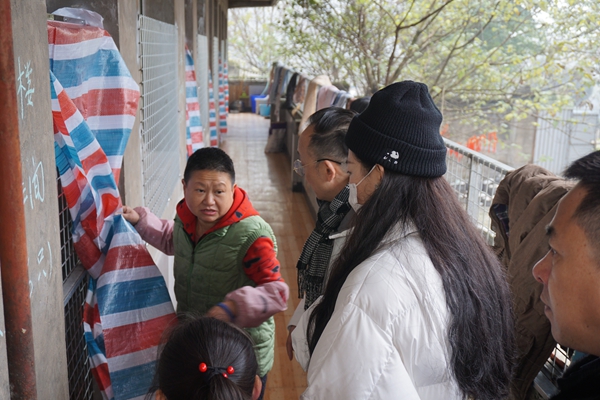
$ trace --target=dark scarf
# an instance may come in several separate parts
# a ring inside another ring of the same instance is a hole
[[[316,226],[304,245],[301,255],[297,264],[298,274],[298,278],[299,298],[305,297],[305,311],[323,292],[323,287],[325,275],[327,271],[333,248],[333,240],[328,238],[331,233],[336,231],[342,221],[351,208],[348,202],[349,192],[348,185],[330,202],[320,202]]]

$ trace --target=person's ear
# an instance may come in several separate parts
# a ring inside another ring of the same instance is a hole
[[[155,396],[154,399],[157,400],[167,400],[167,399],[163,392],[159,389],[155,392]]]
[[[259,376],[257,375],[255,375],[255,382],[252,393],[252,400],[257,400],[259,397],[261,393],[262,389],[262,382]]]
[[[181,182],[183,186],[183,190],[185,191],[186,189],[186,185],[187,187],[185,179],[182,179]]]
[[[385,171],[384,167],[376,163],[374,171],[376,179],[375,185],[377,188],[380,184],[383,178]]]
[[[325,177],[327,182],[329,182],[333,181],[338,173],[338,171],[336,168],[337,164],[333,162],[328,160],[326,160],[322,161],[322,163],[325,167]]]

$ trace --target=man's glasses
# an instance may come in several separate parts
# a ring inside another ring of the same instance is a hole
[[[296,159],[293,164],[293,168],[296,173],[300,176],[304,176],[305,174],[305,167],[311,165],[324,161],[329,161],[340,165],[344,171],[345,172],[344,168],[346,164],[346,162],[341,162],[334,160],[324,158],[315,161],[311,163],[304,165],[303,165],[299,159]]]

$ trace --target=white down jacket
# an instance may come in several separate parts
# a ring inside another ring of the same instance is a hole
[[[361,399],[448,400],[461,399],[457,384],[451,373],[449,344],[447,338],[449,317],[441,278],[428,257],[419,235],[415,230],[396,228],[389,233],[382,248],[355,268],[348,277],[339,294],[334,312],[310,358],[306,337],[306,327],[311,313],[317,302],[303,314],[292,336],[296,358],[307,372],[308,387],[300,399]]]

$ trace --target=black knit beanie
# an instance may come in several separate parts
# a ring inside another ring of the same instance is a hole
[[[425,84],[411,81],[404,81],[389,85],[374,94],[366,110],[352,119],[345,139],[348,147],[361,160],[381,165],[386,169],[408,175],[430,178],[442,176],[446,171],[446,148],[439,131],[442,120],[442,115],[434,103]]]

